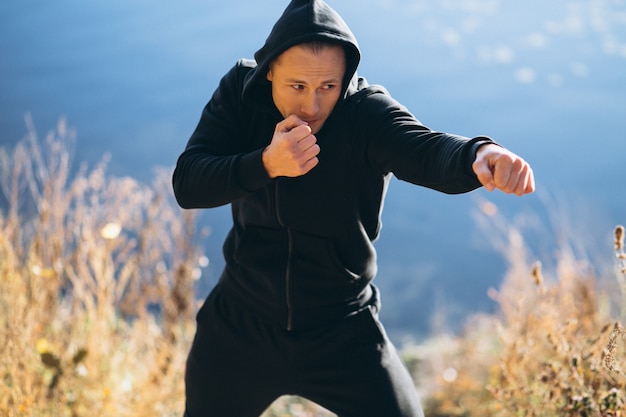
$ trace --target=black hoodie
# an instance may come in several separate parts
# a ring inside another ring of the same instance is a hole
[[[392,98],[384,88],[367,84],[356,72],[360,57],[359,48],[353,34],[339,15],[321,0],[294,0],[288,6],[253,60],[241,60],[225,75],[203,112],[201,119],[179,159],[173,177],[176,199],[183,208],[208,208],[228,204],[232,206],[233,226],[224,243],[225,268],[217,287],[234,303],[253,312],[263,319],[290,330],[324,325],[372,305],[377,306],[377,291],[371,283],[376,274],[376,254],[373,244],[381,229],[380,217],[390,174],[412,183],[448,193],[467,192],[481,186],[471,168],[478,147],[492,140],[486,137],[468,138],[432,131],[422,125],[407,109]],[[347,66],[342,96],[316,137],[321,150],[318,165],[303,177],[270,179],[262,163],[262,151],[271,141],[276,124],[283,119],[272,100],[270,83],[266,78],[270,62],[291,46],[311,40],[322,40],[342,45],[346,53]]]

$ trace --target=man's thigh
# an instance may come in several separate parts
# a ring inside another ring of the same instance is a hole
[[[262,343],[273,337],[254,318],[237,311],[225,310],[219,295],[211,294],[198,314],[198,326],[192,347],[188,357],[185,379],[186,387],[186,415],[190,417],[258,417],[273,401],[279,394],[280,370],[282,366],[273,359],[277,355],[269,355]]]
[[[371,311],[367,309],[354,316],[345,319],[341,324],[324,334],[319,334],[315,339],[303,344],[301,350],[302,362],[297,364],[296,368],[300,368],[302,377],[298,385],[301,391],[297,393],[314,401],[335,413],[340,417],[424,417],[412,378],[385,333],[383,328]]]

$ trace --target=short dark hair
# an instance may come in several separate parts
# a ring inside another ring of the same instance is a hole
[[[301,46],[308,49],[312,52],[317,55],[324,49],[330,47],[340,46],[344,51],[344,57],[345,55],[345,47],[338,42],[334,42],[322,39],[316,39],[292,45],[292,47],[297,46]],[[271,69],[275,62],[279,59],[282,53],[271,60],[269,64],[269,69]]]
[[[325,48],[331,46],[335,46],[339,44],[337,43],[319,39],[315,39],[315,40],[308,41],[300,44],[299,45],[303,46],[310,50],[316,54],[320,52]]]

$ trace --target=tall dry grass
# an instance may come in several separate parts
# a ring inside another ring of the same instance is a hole
[[[497,315],[471,317],[463,335],[434,339],[422,346],[407,351],[407,355],[421,367],[416,374],[427,373],[421,386],[424,391],[426,415],[430,417],[457,416],[510,416],[547,417],[562,416],[601,417],[626,415],[626,350],[624,340],[625,332],[621,322],[624,318],[624,278],[626,271],[622,226],[615,228],[615,251],[618,261],[614,278],[608,281],[596,276],[588,261],[574,258],[567,249],[561,251],[555,271],[547,277],[540,263],[530,260],[521,233],[510,225],[505,229],[508,244],[503,250],[510,265],[500,290],[490,293],[500,308]],[[599,286],[600,282],[617,284]]]
[[[198,276],[201,235],[192,212],[178,209],[170,194],[170,173],[159,169],[149,187],[131,178],[114,178],[106,176],[106,158],[92,170],[84,166],[73,174],[71,152],[74,137],[63,121],[41,141],[31,121],[27,118],[28,136],[13,148],[0,150],[0,416],[180,416],[184,407],[183,377],[185,360],[194,331],[195,298],[192,284]],[[469,416],[626,416],[626,390],[624,330],[620,323],[626,318],[626,259],[623,227],[616,228],[614,245],[617,262],[612,291],[602,287],[588,263],[563,250],[555,271],[547,273],[532,259],[520,231],[498,219],[507,244],[501,249],[510,266],[499,290],[490,293],[499,306],[498,314],[471,316],[461,335],[438,335],[415,346],[406,346],[401,351],[420,391],[428,417]],[[331,413],[299,397],[281,397],[265,412],[264,417],[332,417]]]
[[[0,149],[0,182],[3,208],[0,212],[0,416],[151,416],[180,415],[183,409],[182,378],[187,349],[193,334],[193,315],[195,311],[193,283],[200,255],[193,213],[177,209],[170,195],[169,173],[164,170],[156,172],[151,187],[130,178],[111,178],[106,176],[106,158],[92,170],[84,166],[73,176],[71,156],[73,137],[62,119],[55,130],[40,141],[31,120],[27,118],[28,136],[11,150]]]
[[[27,116],[27,136],[12,149],[0,148],[0,416],[66,417],[101,416],[181,416],[184,409],[184,365],[195,329],[194,315],[198,307],[192,285],[199,276],[199,261],[205,262],[199,244],[205,233],[197,228],[194,212],[179,209],[171,196],[170,171],[157,169],[152,185],[144,185],[131,178],[115,178],[106,175],[107,156],[93,170],[84,165],[72,173],[73,133],[61,119],[55,130],[40,139],[31,119]],[[263,416],[323,417],[332,415],[315,404],[298,397],[286,396],[276,400]]]

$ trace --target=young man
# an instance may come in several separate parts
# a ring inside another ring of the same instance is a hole
[[[209,208],[227,204],[232,206],[233,226],[224,243],[225,270],[198,314],[196,336],[188,358],[186,378],[186,417],[257,417],[281,394],[302,395],[342,417],[417,417],[423,415],[410,375],[406,371],[377,317],[380,304],[378,291],[372,282],[376,274],[376,255],[373,243],[379,234],[382,205],[390,176],[446,193],[468,192],[481,186],[521,195],[534,191],[533,171],[524,160],[485,137],[467,138],[429,130],[380,86],[371,86],[355,72],[361,55],[355,38],[339,15],[321,0],[293,0],[275,25],[264,46],[255,55],[255,61],[241,60],[223,77],[178,162],[172,180],[178,203],[185,208]]]

